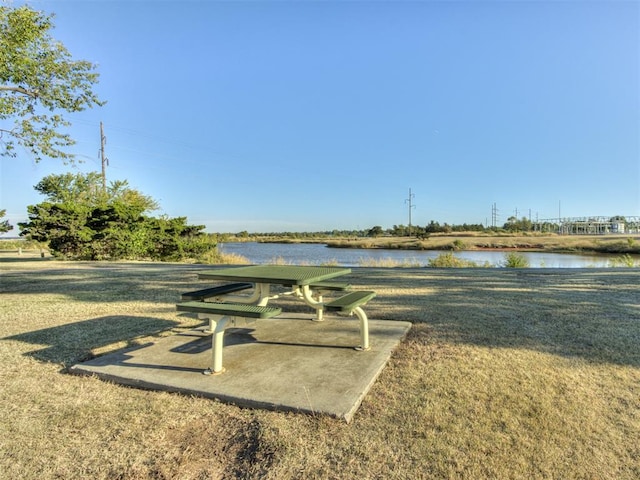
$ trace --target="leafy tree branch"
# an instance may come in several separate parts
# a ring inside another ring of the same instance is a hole
[[[69,52],[62,44],[51,37],[49,31],[53,27],[52,17],[25,6],[14,8],[3,5],[0,9],[0,122],[5,122],[0,127],[0,156],[16,157],[16,148],[19,144],[32,154],[37,162],[46,157],[74,161],[74,155],[67,150],[76,142],[62,130],[71,124],[61,114],[76,112],[104,104],[92,90],[100,75],[95,71],[96,66],[90,62],[82,60],[74,60]]]
[[[13,225],[10,224],[8,220],[2,220],[6,213],[6,209],[0,209],[0,233],[4,233],[9,231],[13,229]]]

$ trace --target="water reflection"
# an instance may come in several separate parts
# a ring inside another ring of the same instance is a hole
[[[220,251],[224,253],[240,255],[248,259],[251,263],[262,264],[281,262],[295,264],[309,264],[314,265],[331,263],[339,265],[352,267],[361,265],[369,260],[384,260],[388,259],[401,263],[409,263],[413,265],[426,266],[430,260],[444,253],[440,251],[415,251],[376,249],[377,250],[357,249],[329,248],[322,244],[281,244],[246,242],[220,244]],[[611,266],[610,262],[614,256],[563,254],[540,252],[519,252],[526,257],[531,268],[599,268]],[[502,251],[463,251],[453,253],[459,258],[471,261],[481,266],[488,264],[494,267],[499,267],[504,264],[506,252]]]

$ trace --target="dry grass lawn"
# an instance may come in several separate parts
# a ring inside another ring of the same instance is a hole
[[[392,358],[349,425],[331,418],[245,409],[195,397],[129,388],[92,378],[68,375],[65,369],[78,361],[193,326],[194,320],[177,316],[174,305],[180,293],[198,285],[196,270],[204,268],[192,265],[133,263],[79,263],[3,256],[0,260],[1,311],[0,316],[0,477],[10,479],[92,478],[97,479],[254,479],[354,479],[499,478],[640,479],[640,269],[547,270],[543,269],[353,269],[352,283],[380,294],[366,308],[370,318],[408,320],[415,325]]]

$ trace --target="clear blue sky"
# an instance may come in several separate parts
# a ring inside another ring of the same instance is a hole
[[[187,217],[190,224],[205,224],[209,232],[315,231],[409,224],[408,195],[413,192],[412,225],[423,225],[432,220],[454,224],[491,222],[492,204],[497,204],[499,225],[515,214],[543,219],[561,216],[640,215],[640,3],[636,1],[431,1],[237,2],[197,1],[41,1],[28,2],[34,8],[56,14],[53,36],[64,43],[74,57],[95,62],[101,75],[97,90],[107,105],[71,116],[81,171],[99,171],[99,123],[103,120],[107,137],[108,179],[121,179],[160,202],[160,214]],[[32,188],[45,175],[70,171],[58,159],[36,163],[25,153],[14,159],[2,158],[1,205],[13,222],[26,219],[26,206],[44,200]]]

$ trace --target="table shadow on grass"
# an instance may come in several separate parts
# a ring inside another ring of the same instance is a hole
[[[27,332],[1,339],[2,340],[15,340],[31,344],[38,345],[36,349],[24,353],[40,361],[61,364],[66,367],[72,364],[88,360],[96,356],[93,351],[114,344],[126,343],[114,349],[126,348],[138,345],[138,341],[145,337],[152,336],[177,326],[180,322],[142,316],[110,315],[53,327]]]

